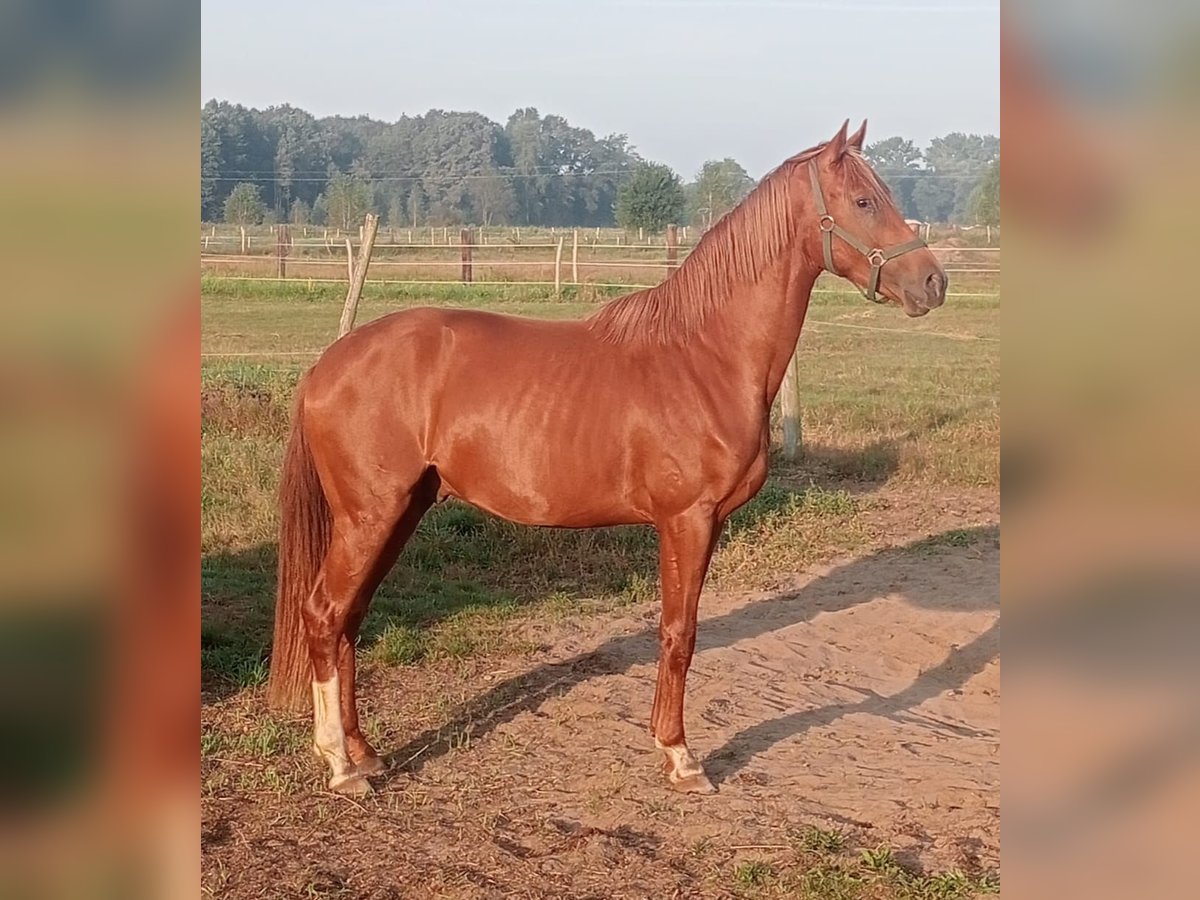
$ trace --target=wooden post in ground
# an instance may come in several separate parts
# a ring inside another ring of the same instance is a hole
[[[560,296],[561,286],[561,270],[564,239],[560,236],[557,240],[555,262],[555,274],[554,278],[555,286],[555,294],[556,298]]]
[[[471,228],[462,228],[460,232],[461,258],[461,280],[463,283],[470,284],[473,277],[472,266],[472,252],[473,236]]]
[[[573,231],[572,262],[572,283],[579,284],[578,263],[578,230],[576,227]]]
[[[780,403],[783,437],[783,455],[785,460],[789,462],[795,461],[801,447],[801,415],[799,390],[799,370],[798,365],[799,353],[797,348],[790,358],[780,390]]]
[[[353,273],[339,325],[338,338],[342,337],[352,329],[356,315],[359,300],[365,281],[366,275],[378,228],[378,218],[373,214],[368,214],[365,219],[363,243],[360,245],[358,258],[353,268]]]
[[[244,226],[239,226],[241,242],[241,254],[244,255],[247,253],[247,238],[245,228]]]
[[[281,224],[276,228],[277,234],[276,252],[277,262],[277,277],[281,279],[286,278],[286,259],[290,250],[290,243],[287,225]]]
[[[354,279],[353,250],[349,236],[345,239],[347,254],[347,261],[348,281],[352,283]]]
[[[666,232],[666,248],[667,272],[668,278],[678,266],[678,233],[677,226],[673,224],[668,224]]]
[[[449,246],[448,226],[443,226],[443,245]]]

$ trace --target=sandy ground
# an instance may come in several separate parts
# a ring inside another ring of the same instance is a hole
[[[372,796],[356,802],[324,793],[318,763],[302,752],[279,762],[298,781],[293,789],[238,788],[239,761],[205,763],[229,769],[226,787],[204,791],[204,885],[214,896],[481,896],[567,897],[724,896],[730,894],[729,869],[739,858],[777,859],[789,854],[798,829],[808,825],[843,830],[853,846],[891,845],[902,862],[917,869],[980,871],[999,867],[999,527],[984,525],[814,568],[768,594],[704,597],[686,714],[689,741],[719,789],[713,797],[681,796],[666,789],[646,726],[654,687],[656,605],[576,621],[527,626],[524,636],[545,649],[529,656],[366,672],[362,692],[393,765]]]

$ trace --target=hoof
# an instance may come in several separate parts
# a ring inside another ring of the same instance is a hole
[[[354,763],[355,773],[361,776],[369,776],[381,774],[386,771],[388,767],[384,760],[378,756],[373,754],[364,757],[361,761]]]
[[[695,793],[708,794],[715,793],[715,788],[707,777],[698,761],[685,744],[666,746],[656,740],[656,745],[664,753],[663,770],[672,789],[682,793]]]
[[[700,772],[675,779],[669,779],[670,788],[680,793],[711,794],[716,793],[716,788],[704,773]]]
[[[351,773],[331,779],[329,786],[331,791],[349,796],[362,796],[372,793],[372,788],[368,781],[358,773]]]

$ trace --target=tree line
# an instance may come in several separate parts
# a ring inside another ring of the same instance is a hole
[[[283,221],[351,228],[368,212],[378,212],[391,227],[460,225],[621,226],[658,231],[668,223],[708,225],[733,207],[753,188],[755,181],[734,159],[709,160],[688,184],[668,167],[642,158],[622,133],[599,137],[559,116],[528,108],[516,110],[502,126],[478,113],[435,110],[388,124],[365,116],[320,118],[288,105],[259,110],[212,99],[201,109],[201,213],[203,220],[245,224]],[[977,219],[984,208],[974,200],[989,166],[998,166],[999,143],[997,138],[953,134],[934,140],[924,154],[902,138],[890,138],[867,147],[867,153],[891,186],[907,217],[936,221]],[[998,168],[995,217],[998,221]]]

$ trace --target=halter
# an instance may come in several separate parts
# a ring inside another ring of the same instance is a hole
[[[862,292],[867,300],[884,305],[888,300],[875,296],[882,267],[889,260],[928,245],[918,236],[906,242],[895,245],[887,249],[871,248],[835,223],[834,218],[828,213],[819,180],[816,164],[810,159],[809,168],[813,194],[819,216],[818,226],[822,234],[824,261],[824,268],[831,273],[837,275],[832,256],[832,241],[835,234],[863,254],[872,266],[867,288]]]

